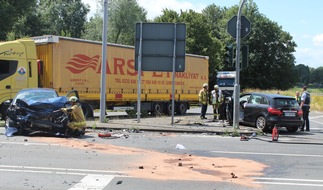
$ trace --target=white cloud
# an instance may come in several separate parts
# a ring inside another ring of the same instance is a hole
[[[297,59],[296,60],[296,65],[301,64],[303,64],[313,68],[317,68],[321,66],[323,66],[323,48],[314,48],[316,49],[310,48],[296,48],[296,52],[294,54]]]
[[[323,46],[323,34],[317,34],[319,35],[315,35],[312,40],[314,45],[317,46]]]
[[[138,0],[139,5],[143,7],[147,12],[147,17],[148,19],[152,19],[162,14],[162,10],[167,8],[173,10],[177,12],[180,12],[180,10],[185,11],[191,9],[195,11],[199,12],[207,6],[208,5],[200,4],[191,4],[193,3],[187,1],[169,0],[157,0],[153,1],[149,0]]]

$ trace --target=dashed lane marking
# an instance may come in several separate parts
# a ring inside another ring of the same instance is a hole
[[[231,154],[236,154],[243,155],[241,154],[250,155],[261,155],[278,156],[284,156],[301,157],[312,157],[323,158],[323,155],[316,155],[300,154],[290,154],[274,153],[269,153],[253,152],[238,152],[222,151],[210,151],[214,153]]]
[[[80,182],[76,184],[71,188],[68,190],[101,190],[105,188],[112,180],[115,177],[112,175],[100,175],[88,174],[90,175],[86,175]]]
[[[275,185],[279,185],[298,186],[304,186],[319,187],[323,187],[323,180],[311,179],[304,179],[286,178],[272,178],[258,177],[254,177],[257,181],[253,183],[262,184]]]

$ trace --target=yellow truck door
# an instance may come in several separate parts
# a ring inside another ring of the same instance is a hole
[[[35,45],[33,41],[29,39],[24,39],[20,40],[12,41],[0,43],[0,112],[3,120],[3,114],[6,109],[4,102],[13,98],[18,91],[24,88],[37,86],[37,75],[36,54],[36,50]]]

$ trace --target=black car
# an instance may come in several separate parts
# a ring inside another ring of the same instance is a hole
[[[296,132],[303,122],[302,115],[303,114],[301,109],[294,97],[277,94],[253,93],[245,93],[240,96],[240,110],[239,122],[249,125],[254,126],[264,131],[268,131],[273,128],[276,123],[280,127],[286,127],[287,131],[292,132]]]

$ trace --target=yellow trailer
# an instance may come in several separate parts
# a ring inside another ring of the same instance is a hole
[[[90,104],[95,108],[99,108],[100,96],[100,91],[101,69],[102,59],[101,55],[102,49],[102,42],[91,41],[87,40],[56,36],[41,36],[0,44],[0,61],[6,58],[1,52],[5,50],[4,45],[10,49],[10,45],[21,44],[16,46],[27,51],[20,58],[17,53],[11,56],[10,60],[17,60],[18,67],[10,71],[15,72],[5,79],[0,78],[1,86],[7,84],[16,85],[17,89],[29,87],[41,87],[54,88],[59,94],[65,94],[71,90],[77,90],[81,100]],[[108,43],[107,48],[106,75],[106,104],[109,109],[135,109],[137,98],[138,76],[135,67],[134,47]],[[178,114],[185,114],[191,103],[197,103],[198,99],[198,95],[203,83],[208,83],[208,57],[186,54],[185,72],[176,72],[175,76],[175,112]],[[153,72],[143,71],[141,78],[141,108],[146,111],[158,114],[162,113],[169,114],[171,110],[172,86],[172,72]],[[19,81],[17,77],[21,77],[17,70],[22,66],[33,75],[27,78],[24,85],[18,85]],[[18,90],[13,90],[10,96],[3,97],[3,93],[1,92],[0,98],[1,102],[11,98]],[[17,52],[22,52],[22,50],[17,50]]]

